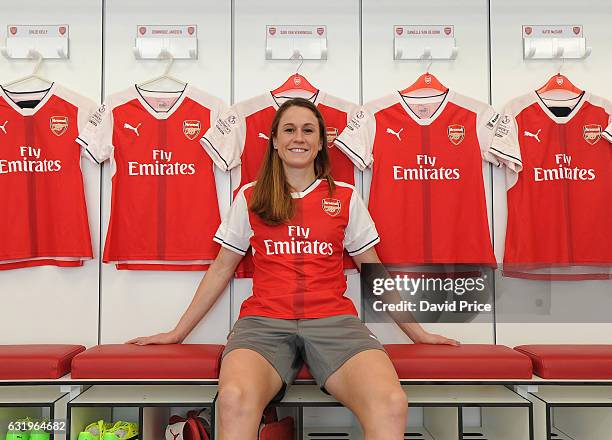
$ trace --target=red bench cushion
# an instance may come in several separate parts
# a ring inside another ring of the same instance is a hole
[[[532,365],[527,357],[503,345],[479,344],[463,344],[459,346],[416,344],[390,344],[385,347],[401,379],[530,379],[532,375]]]
[[[129,344],[109,344],[94,347],[85,351],[74,358],[72,364],[72,378],[77,379],[218,379],[220,359],[224,345],[195,344],[150,345],[144,346]]]
[[[85,346],[77,345],[53,344],[27,344],[23,345],[0,345],[0,380],[46,379],[57,379],[63,376],[69,372],[72,359],[79,353],[85,350]]]
[[[612,379],[612,345],[567,345],[525,345],[514,347],[517,351],[529,356],[532,360],[535,374],[543,378],[552,379]]]
[[[444,345],[408,344],[388,344],[384,346],[395,368],[400,379],[528,379],[532,377],[532,366],[529,358],[503,345],[465,344],[457,347]],[[297,379],[312,379],[306,366],[298,374]]]

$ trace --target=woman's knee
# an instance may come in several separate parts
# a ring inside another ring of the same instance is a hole
[[[262,403],[262,399],[253,388],[239,382],[230,382],[220,386],[218,393],[218,404],[221,412],[230,413],[235,416],[241,414],[258,411],[263,411],[263,407],[266,403]]]
[[[408,409],[408,400],[404,391],[399,387],[395,387],[390,389],[372,393],[368,401],[368,413],[372,414],[376,414],[376,417],[390,418],[394,419],[399,418],[403,418],[406,416]]]

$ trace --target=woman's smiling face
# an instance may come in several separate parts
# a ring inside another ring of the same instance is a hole
[[[274,145],[285,167],[296,168],[304,168],[313,165],[315,159],[322,146],[322,141],[320,135],[320,130],[317,118],[309,109],[297,106],[292,106],[284,112],[279,122],[278,131],[273,138]]]

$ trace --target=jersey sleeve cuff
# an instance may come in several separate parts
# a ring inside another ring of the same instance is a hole
[[[485,159],[495,164],[501,164],[505,166],[509,169],[517,173],[521,171],[523,167],[522,162],[520,158],[507,152],[509,150],[503,146],[505,145],[493,144],[485,154]]]
[[[371,238],[363,244],[361,246],[357,247],[346,248],[347,251],[350,256],[355,256],[360,254],[366,251],[380,242],[380,237],[376,234],[375,236]]]
[[[221,245],[222,247],[239,254],[240,255],[245,256],[246,254],[246,250],[244,250],[225,241],[219,237],[214,235],[213,240],[214,241]]]
[[[355,165],[359,170],[363,171],[369,166],[362,157],[353,149],[339,138],[334,139],[334,145],[344,152]]]
[[[213,144],[207,137],[203,136],[200,140],[200,142],[203,147],[207,152],[217,167],[223,171],[231,170],[229,164],[222,155],[218,148],[216,148]]]
[[[607,128],[602,132],[602,137],[609,142],[612,143],[612,126]]]

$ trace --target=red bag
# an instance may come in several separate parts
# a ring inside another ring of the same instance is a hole
[[[276,408],[270,407],[264,411],[263,420],[264,425],[261,429],[259,435],[259,440],[294,440],[295,436],[295,432],[294,421],[292,417],[288,416],[279,421],[276,411]]]

